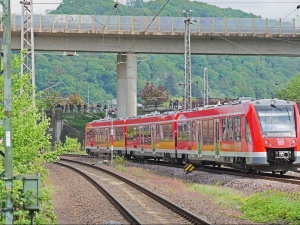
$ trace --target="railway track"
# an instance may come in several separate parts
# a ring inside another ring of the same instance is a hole
[[[258,179],[268,180],[281,182],[283,183],[287,183],[300,185],[300,176],[284,175],[265,173],[261,172],[261,173],[253,175],[254,174],[246,174],[239,171],[238,170],[226,167],[220,167],[222,168],[205,166],[206,167],[196,167],[195,170],[200,171],[219,174],[224,174],[243,177]],[[183,170],[184,165],[174,165],[160,161],[160,162],[148,160],[147,163],[153,165],[157,165],[171,167],[182,168]],[[300,170],[295,170],[297,171],[292,171],[290,172],[300,173]]]
[[[202,168],[197,168],[197,171],[202,171],[220,174],[224,174],[237,176],[250,178],[267,180],[280,182],[284,183],[288,183],[300,185],[300,177],[288,175],[275,175],[267,173],[261,173],[253,175],[254,174],[248,174],[242,173],[233,169],[229,168],[218,168],[200,167]]]
[[[300,176],[285,175],[273,174],[261,172],[258,174],[252,175],[254,174],[248,174],[242,173],[238,170],[226,167],[220,167],[222,168],[214,167],[210,167],[206,166],[204,167],[199,167],[195,168],[195,170],[219,174],[224,174],[243,177],[259,179],[275,181],[284,183],[288,183],[300,185]],[[156,161],[148,160],[147,163],[153,165],[157,165],[171,167],[182,168],[185,166],[181,165],[175,165],[163,162],[164,161]],[[66,155],[64,156],[71,157],[89,157],[91,156],[83,155]],[[290,171],[297,174],[299,174],[300,172],[299,168],[298,170]]]
[[[182,208],[177,206],[168,200],[137,184],[104,168],[90,164],[63,158],[61,158],[61,161],[57,163],[71,169],[83,176],[105,195],[109,200],[120,212],[130,224],[160,224],[164,223],[173,224],[209,224],[208,222],[201,218]]]

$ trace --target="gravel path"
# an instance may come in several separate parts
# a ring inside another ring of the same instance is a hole
[[[212,185],[220,185],[235,189],[242,192],[247,195],[254,193],[272,189],[281,191],[292,192],[299,191],[299,185],[287,184],[271,181],[267,181],[256,179],[242,178],[229,175],[221,175],[203,172],[195,171],[189,174],[185,174],[183,169],[169,168],[144,164],[128,163],[126,167],[127,172],[125,173],[109,167],[110,169],[119,174],[123,174],[126,178],[139,183],[143,186],[155,191],[180,206],[186,208],[192,212],[201,216],[208,221],[214,224],[255,224],[252,222],[238,219],[240,212],[235,209],[222,207],[206,197],[205,195],[187,190],[183,181]],[[110,203],[106,201],[100,196],[93,195],[94,187],[88,184],[66,168],[62,168],[52,164],[47,164],[46,166],[50,172],[49,179],[55,190],[54,198],[54,209],[57,216],[59,224],[87,224],[98,223],[96,224],[119,223],[124,224],[124,219],[117,216],[117,212],[114,213]],[[97,159],[88,159],[88,162],[96,164],[101,160]],[[109,208],[109,211],[104,209]],[[112,214],[113,216],[106,216]]]

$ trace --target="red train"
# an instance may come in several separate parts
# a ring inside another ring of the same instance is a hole
[[[88,123],[86,127],[85,147],[88,154],[109,154],[114,147],[114,153],[128,158],[142,160],[146,159],[163,160],[173,163],[192,163],[196,165],[208,165],[219,166],[224,165],[240,169],[245,172],[271,171],[283,174],[288,170],[293,170],[300,167],[300,121],[298,108],[294,102],[276,99],[262,99],[216,106],[190,111],[172,112],[161,114],[140,116],[132,118],[109,120],[98,120]]]

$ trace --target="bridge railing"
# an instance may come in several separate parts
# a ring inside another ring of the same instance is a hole
[[[111,16],[97,15],[93,16],[89,15],[64,15],[42,14],[33,16],[34,26],[35,31],[48,32],[62,31],[66,32],[70,31],[77,32],[112,32],[168,32],[175,35],[185,31],[184,17],[158,17],[152,21],[153,17],[135,16]],[[269,34],[286,34],[291,35],[300,34],[300,28],[298,22],[294,19],[273,19],[251,18],[214,18],[210,17],[202,18],[194,18],[190,27],[190,31],[192,35],[199,34]],[[17,30],[21,29],[21,23],[22,15],[16,14],[11,14],[11,26],[13,30]]]

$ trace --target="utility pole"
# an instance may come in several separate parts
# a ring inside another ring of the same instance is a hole
[[[208,106],[209,102],[208,101],[208,73],[207,68],[204,68],[204,82],[203,97],[203,107]]]
[[[33,0],[24,0],[19,2],[23,5],[22,11],[21,24],[21,51],[27,50],[25,51],[27,51],[25,55],[23,64],[21,66],[21,76],[25,73],[31,73],[32,75],[32,85],[34,89],[32,97],[33,99],[33,105],[35,108],[35,72],[34,41],[34,31],[33,27],[34,23],[33,18]]]
[[[13,179],[13,174],[12,151],[12,92],[11,58],[11,23],[10,14],[11,16],[10,7],[10,0],[2,0],[1,3],[3,7],[3,16],[2,18],[4,30],[3,34],[4,56],[4,118],[3,122],[4,128],[4,139],[5,155],[2,151],[1,155],[5,157],[5,165],[4,178],[2,173],[1,178],[5,181],[5,190],[6,194],[5,207],[1,211],[5,214],[6,224],[13,224],[13,203],[12,199]]]
[[[191,86],[192,81],[191,76],[191,61],[190,42],[190,30],[191,18],[192,10],[185,11],[185,9],[182,13],[182,16],[185,17],[185,37],[184,35],[185,50],[184,59],[185,57],[184,72],[184,110],[191,109],[192,107],[192,90]]]

